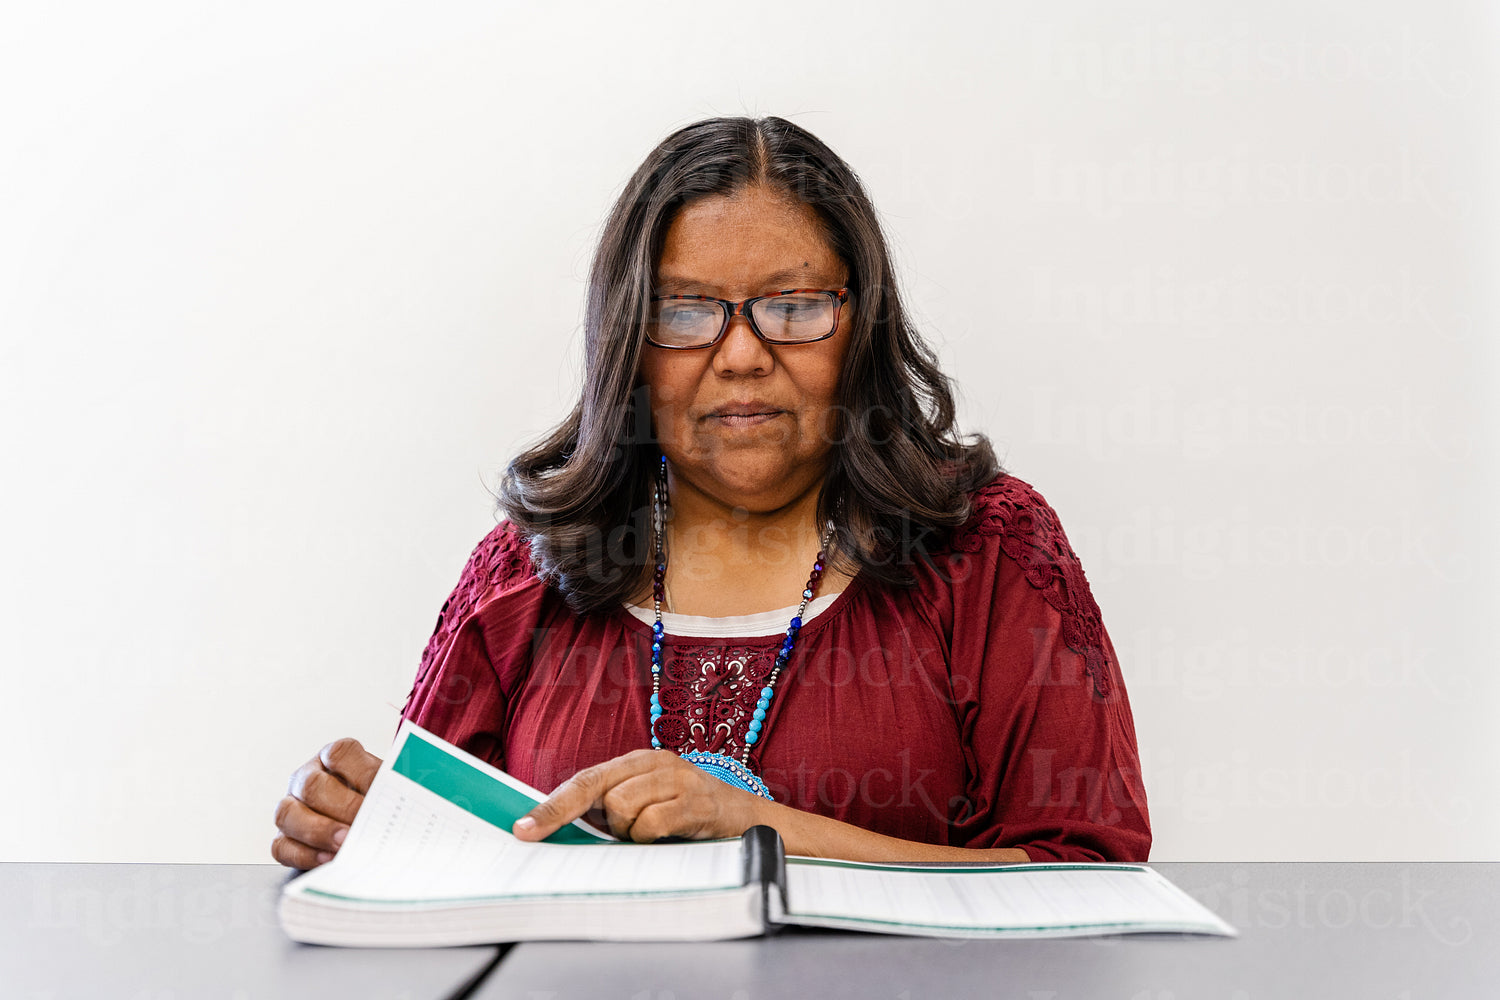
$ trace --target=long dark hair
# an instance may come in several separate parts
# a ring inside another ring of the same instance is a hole
[[[762,185],[815,209],[830,247],[848,268],[851,301],[840,321],[852,323],[840,378],[836,433],[818,504],[818,520],[835,519],[835,557],[845,569],[896,586],[911,584],[911,560],[923,557],[969,515],[968,494],[1002,471],[987,437],[974,434],[967,443],[957,436],[953,392],[932,351],[906,322],[877,214],[856,175],[844,161],[811,133],[779,117],[706,119],[676,131],[658,145],[633,174],[608,217],[591,267],[585,325],[585,371],[581,398],[560,425],[510,462],[499,485],[498,508],[528,539],[538,575],[558,588],[576,613],[607,612],[643,589],[652,569],[650,490],[659,453],[651,430],[648,388],[636,385],[645,316],[666,232],[680,209],[695,199]]]

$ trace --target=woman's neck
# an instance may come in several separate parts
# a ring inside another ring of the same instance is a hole
[[[664,610],[679,614],[718,617],[744,615],[783,608],[799,601],[821,547],[825,526],[816,521],[818,491],[815,487],[782,508],[762,513],[727,506],[689,490],[670,490],[672,515],[667,524],[665,544],[666,567]],[[836,593],[846,585],[850,577],[826,565],[817,595]],[[650,590],[636,603],[651,604]]]

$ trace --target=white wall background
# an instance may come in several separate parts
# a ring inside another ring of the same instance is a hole
[[[1500,856],[1496,741],[1500,437],[1497,347],[1497,21],[1485,4],[1222,2],[975,4],[803,3],[753,7],[381,3],[212,5],[156,2],[9,7],[0,26],[0,667],[5,711],[0,859],[267,862],[274,806],[293,767],[340,734],[385,746],[436,613],[471,547],[493,523],[487,486],[512,452],[561,416],[577,383],[584,276],[599,222],[635,164],[672,129],[710,114],[780,114],[813,130],[854,165],[883,213],[919,320],[962,388],[967,426],[991,433],[1009,466],[1052,501],[1080,554],[1122,659],[1140,735],[1159,859],[1493,859]]]

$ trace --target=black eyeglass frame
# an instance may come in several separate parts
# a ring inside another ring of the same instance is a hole
[[[809,288],[789,289],[736,302],[702,295],[670,295],[652,296],[649,301],[653,303],[674,300],[685,300],[714,302],[720,305],[724,316],[720,329],[714,339],[703,344],[687,345],[669,345],[659,343],[651,339],[648,322],[645,335],[648,343],[657,348],[669,350],[697,350],[711,347],[722,341],[734,316],[744,315],[756,337],[766,344],[777,346],[796,346],[818,342],[830,338],[837,332],[843,304],[848,300],[850,289],[846,286],[836,290]],[[833,296],[835,307],[832,326],[829,332],[816,338],[791,341],[770,339],[761,331],[750,310],[759,301],[792,294],[809,294],[809,292]]]

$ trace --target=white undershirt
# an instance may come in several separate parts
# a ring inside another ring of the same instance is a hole
[[[738,637],[749,638],[780,635],[785,633],[791,618],[796,612],[798,605],[794,604],[785,608],[749,615],[720,617],[685,615],[662,611],[662,621],[665,632],[674,636],[713,637]],[[809,603],[801,619],[804,625],[829,607],[842,592],[820,595]],[[635,617],[650,626],[655,620],[653,608],[626,604],[625,609]]]

